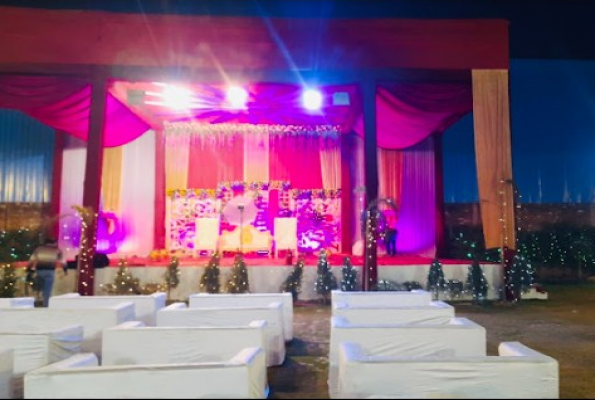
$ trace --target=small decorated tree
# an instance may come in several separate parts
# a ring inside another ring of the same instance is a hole
[[[17,280],[16,271],[14,266],[10,263],[2,266],[1,268],[2,274],[0,278],[0,298],[12,298],[16,297],[17,287]]]
[[[249,293],[249,288],[248,273],[244,257],[242,253],[237,253],[234,261],[234,265],[231,271],[231,275],[228,280],[226,286],[226,292],[236,294],[243,293]]]
[[[357,273],[350,260],[349,257],[345,257],[343,265],[342,272],[341,291],[358,291],[357,280]]]
[[[180,281],[179,258],[173,256],[167,268],[164,276],[167,293],[167,299],[170,300],[171,298],[171,290],[176,288],[179,285]]]
[[[127,267],[127,262],[124,258],[119,261],[119,268],[114,279],[113,283],[105,285],[105,288],[109,294],[116,295],[136,295],[141,294],[141,288],[139,283],[139,279],[134,277]]]
[[[200,289],[202,292],[213,293],[220,293],[220,258],[218,252],[215,252],[212,256],[200,280]]]
[[[303,255],[299,255],[296,263],[291,272],[282,285],[281,290],[283,293],[288,292],[292,294],[292,298],[294,302],[296,302],[301,291],[301,287],[304,267],[305,265]]]
[[[511,267],[506,272],[506,280],[505,278],[506,285],[505,290],[513,296],[512,301],[517,302],[521,300],[523,293],[529,290],[533,282],[533,268],[527,259],[522,254],[518,253],[513,257]]]
[[[478,260],[474,259],[472,264],[469,268],[467,277],[466,286],[467,290],[472,294],[473,302],[476,303],[480,303],[484,301],[487,297],[488,287],[488,283],[486,278],[480,265]]]
[[[317,268],[317,279],[315,287],[319,299],[322,303],[326,304],[330,304],[330,297],[331,291],[337,289],[337,281],[331,271],[330,265],[328,261],[326,251],[322,250],[320,253]]]
[[[430,267],[428,275],[427,290],[432,292],[434,300],[438,299],[440,293],[446,291],[446,283],[443,270],[442,265],[438,258],[435,258],[432,263]]]

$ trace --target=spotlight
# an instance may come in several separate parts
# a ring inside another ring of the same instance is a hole
[[[319,91],[312,89],[308,89],[303,92],[302,101],[303,105],[306,109],[311,111],[318,110],[322,107],[323,98],[321,93]]]
[[[184,109],[189,108],[192,100],[192,92],[185,88],[170,85],[166,85],[163,90],[162,94],[164,105],[174,109]]]
[[[248,93],[245,89],[235,86],[231,86],[227,91],[226,99],[228,103],[232,108],[237,109],[241,109],[246,108],[246,104],[248,97]]]

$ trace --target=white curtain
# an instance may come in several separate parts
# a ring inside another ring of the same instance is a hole
[[[155,153],[156,133],[151,130],[144,134],[134,141],[123,146],[122,173],[121,214],[121,218],[126,234],[124,241],[118,250],[119,254],[147,256],[153,248],[155,196]]]
[[[78,246],[73,241],[74,238],[78,238],[80,234],[80,222],[75,214],[74,205],[82,205],[86,154],[86,148],[73,148],[63,150],[62,180],[60,200],[59,244],[64,254],[64,259],[73,259],[78,252]]]
[[[328,146],[324,146],[320,148],[320,157],[323,189],[337,189],[341,188],[341,146],[336,142]]]
[[[261,134],[256,133],[252,134],[248,134],[243,137],[244,141],[244,181],[248,182],[256,181],[269,182],[269,138],[268,134]]]

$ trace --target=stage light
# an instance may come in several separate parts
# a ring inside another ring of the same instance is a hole
[[[237,86],[233,86],[227,89],[226,99],[231,108],[237,109],[241,109],[246,108],[246,103],[248,99],[248,92],[244,89]]]
[[[303,92],[302,98],[302,102],[304,107],[308,110],[313,111],[318,110],[321,108],[323,100],[322,94],[318,91],[313,89],[308,89]]]
[[[170,85],[166,85],[163,90],[162,94],[163,100],[163,104],[168,107],[175,109],[186,109],[190,107],[192,100],[192,92],[186,88],[175,86]]]

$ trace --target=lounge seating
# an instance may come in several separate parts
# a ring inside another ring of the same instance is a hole
[[[13,388],[12,384],[13,376],[13,358],[14,350],[4,347],[0,347],[0,399],[9,399],[13,397]]]
[[[376,323],[399,324],[413,323],[430,325],[447,324],[455,317],[455,310],[452,306],[441,301],[434,301],[425,306],[348,306],[340,302],[333,303],[332,315],[345,318],[351,323],[356,324],[372,324]]]
[[[51,297],[49,301],[49,308],[71,309],[76,308],[99,308],[107,306],[113,306],[123,302],[130,302],[134,303],[135,309],[135,316],[134,320],[142,321],[147,326],[156,326],[156,312],[166,305],[166,293],[155,293],[150,295],[96,296],[81,296],[77,293],[69,293],[63,295]]]
[[[25,398],[31,399],[134,398],[142,399],[157,398],[267,398],[266,381],[265,354],[261,348],[249,348],[241,351],[231,359],[217,362],[184,364],[166,364],[99,366],[97,357],[90,353],[76,355],[66,360],[30,372],[25,375]]]
[[[9,308],[34,308],[34,301],[35,301],[34,297],[19,297],[17,298],[0,298],[0,309]]]
[[[236,294],[209,294],[202,293],[198,294],[193,294],[189,296],[189,308],[212,307],[219,307],[223,308],[228,307],[259,306],[266,306],[273,302],[281,302],[283,306],[284,335],[285,341],[291,341],[293,338],[293,301],[290,293],[258,293]]]
[[[256,320],[265,320],[267,324],[265,330],[267,357],[267,366],[281,365],[285,358],[285,347],[283,331],[282,304],[276,301],[267,306],[255,307],[211,308],[188,308],[185,303],[175,303],[157,312],[157,326],[216,327],[230,327],[245,326]]]
[[[388,356],[379,356],[372,352],[363,350],[361,346],[353,343],[345,342],[341,344],[339,373],[338,398],[475,398],[514,399],[559,398],[559,370],[557,361],[552,358],[531,349],[517,342],[502,342],[499,347],[499,356],[459,356],[437,357],[426,356],[418,357]]]
[[[401,291],[371,292],[356,291],[352,292],[346,291],[334,290],[331,292],[332,304],[339,302],[351,307],[376,307],[399,306],[428,306],[432,300],[432,295],[430,292],[423,290]]]

